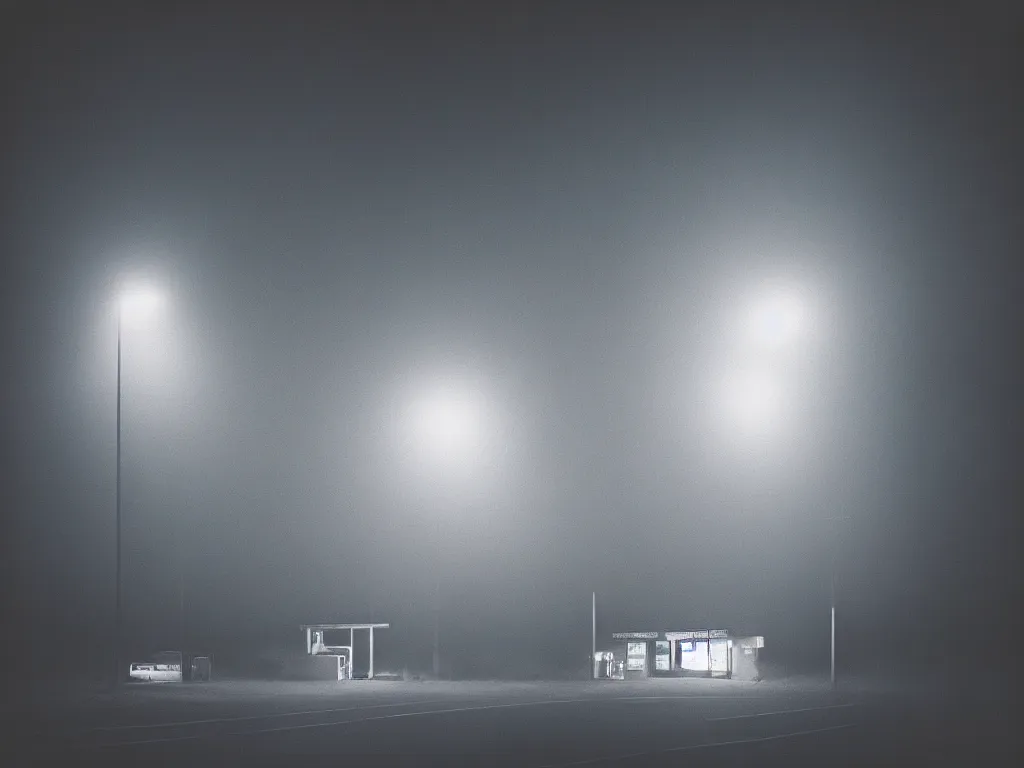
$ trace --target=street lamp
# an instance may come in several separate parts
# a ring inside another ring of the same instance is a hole
[[[808,303],[798,290],[777,288],[764,291],[747,306],[740,335],[751,357],[757,361],[758,368],[734,377],[727,382],[725,403],[734,418],[734,423],[745,431],[763,436],[765,431],[777,432],[782,423],[782,383],[791,372],[787,368],[795,361],[787,354],[798,342],[805,342],[810,334],[808,326]],[[837,687],[835,646],[836,624],[835,574],[836,566],[836,546],[833,542],[830,567],[830,683],[833,690]],[[828,518],[833,523],[849,518]]]
[[[479,468],[480,459],[486,448],[488,409],[486,399],[478,388],[465,382],[448,380],[440,382],[422,392],[414,401],[410,410],[411,429],[422,466],[431,478],[438,477],[446,484],[460,480],[473,481],[468,474]],[[439,629],[442,520],[438,514],[435,519],[436,552],[435,585],[433,615],[433,645],[432,668],[435,679],[440,677]]]
[[[417,401],[413,410],[414,427],[426,452],[426,457],[430,463],[443,465],[444,469],[450,471],[469,458],[481,447],[483,404],[479,393],[453,383],[447,383],[436,386]]]
[[[122,634],[122,572],[121,541],[122,535],[121,512],[121,422],[122,376],[122,329],[125,322],[137,322],[151,316],[163,303],[163,296],[151,289],[139,287],[123,291],[117,302],[116,421],[116,564],[114,649],[114,686],[120,683],[120,657]]]

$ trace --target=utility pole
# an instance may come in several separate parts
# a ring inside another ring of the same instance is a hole
[[[835,600],[835,565],[833,561],[831,580],[831,625],[830,648],[830,671],[831,687],[834,692],[837,688],[836,677],[835,638],[835,623],[836,619]]]
[[[113,683],[116,688],[120,682],[120,660],[122,627],[121,562],[121,385],[122,359],[122,310],[119,305],[117,320],[116,432],[116,510],[115,515],[116,537],[115,611],[114,626]]]
[[[184,561],[179,574],[179,596],[179,628],[180,644],[184,654],[186,645],[185,616],[185,584]]]
[[[433,614],[433,646],[432,667],[435,680],[440,680],[439,624],[440,602],[440,573],[442,565],[441,548],[441,523],[439,518],[435,527],[437,560],[435,570],[435,584]]]
[[[593,680],[596,676],[596,668],[595,664],[596,652],[596,590],[592,594],[592,640],[590,660],[591,675]]]
[[[835,586],[840,534],[839,524],[851,520],[850,516],[843,515],[830,518],[832,527],[831,566],[830,583],[830,684],[833,691],[837,690],[836,661],[836,590]]]
[[[121,681],[121,655],[123,649],[122,560],[122,341],[126,304],[138,311],[147,307],[151,308],[159,302],[159,297],[149,292],[135,292],[131,294],[123,294],[118,298],[117,309],[116,404],[116,475],[115,506],[115,557],[116,561],[115,578],[115,595],[113,641],[113,685],[116,689]]]

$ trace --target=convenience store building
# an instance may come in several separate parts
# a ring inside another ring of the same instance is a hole
[[[757,663],[760,649],[764,647],[764,638],[760,636],[732,637],[727,630],[717,629],[677,631],[641,631],[617,632],[612,634],[612,648],[615,658],[625,660],[624,670],[626,680],[653,677],[698,677],[754,679],[758,676]]]

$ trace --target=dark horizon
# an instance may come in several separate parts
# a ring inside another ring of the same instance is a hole
[[[659,3],[349,4],[291,11],[11,3],[3,10],[7,243],[3,307],[7,413],[6,610],[39,659],[79,642],[94,671],[107,664],[114,580],[115,297],[122,280],[147,280],[166,294],[166,309],[151,327],[124,329],[123,438],[125,648],[134,654],[175,645],[182,572],[188,645],[225,654],[301,640],[300,622],[389,620],[387,653],[428,662],[435,529],[441,519],[446,654],[462,648],[524,649],[567,666],[589,650],[590,591],[598,591],[601,632],[719,627],[766,636],[767,654],[789,664],[827,669],[829,576],[834,551],[842,661],[858,668],[961,665],[948,633],[978,626],[1008,644],[1020,600],[1020,436],[1019,175],[1010,171],[1021,126],[1018,80],[1020,13],[994,5],[941,19],[905,12],[669,8]],[[738,353],[735,326],[750,297],[781,281],[808,295],[814,321],[783,388],[791,409],[768,437],[745,435],[719,412],[717,383]],[[455,374],[479,385],[494,416],[470,483],[415,471],[406,443],[405,409],[424,383]],[[889,637],[910,639],[913,659],[877,660]]]

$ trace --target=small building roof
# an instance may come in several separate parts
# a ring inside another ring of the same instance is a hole
[[[380,629],[385,629],[391,626],[387,623],[358,623],[354,624],[346,623],[326,623],[324,624],[316,624],[300,625],[300,629],[304,630],[308,629],[315,630],[344,630],[353,629],[357,630]]]

